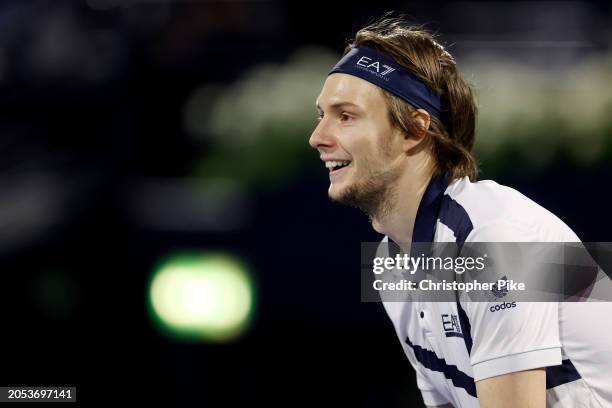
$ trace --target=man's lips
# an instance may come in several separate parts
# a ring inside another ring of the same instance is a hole
[[[350,166],[350,162],[349,164],[341,167],[331,168],[330,169],[330,173],[334,173],[342,170],[345,169],[345,168]]]
[[[331,169],[330,170],[330,178],[333,177],[335,178],[344,173],[348,168],[352,166],[352,162],[347,165],[339,168]]]
[[[331,172],[337,171],[343,168],[348,166],[352,163],[351,160],[343,160],[327,159],[329,160],[325,160],[325,165],[327,169]]]

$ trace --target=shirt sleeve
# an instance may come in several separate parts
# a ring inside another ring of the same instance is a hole
[[[495,302],[461,302],[461,306],[464,310],[469,321],[472,344],[470,359],[476,381],[513,372],[557,365],[561,364],[561,346],[559,334],[558,302],[506,302],[502,300]],[[530,233],[517,226],[504,223],[490,225],[480,230],[474,230],[468,240],[474,242],[520,242],[529,241]]]
[[[470,359],[473,369],[475,381],[514,372],[561,364],[561,348],[558,331],[558,304],[551,302],[513,302],[509,303],[487,302],[471,302],[461,305],[465,308],[471,327],[471,334],[473,341]],[[490,308],[497,304],[507,306],[502,309]]]

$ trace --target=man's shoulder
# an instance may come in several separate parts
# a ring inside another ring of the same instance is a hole
[[[551,241],[574,241],[579,240],[575,233],[557,216],[536,202],[515,189],[498,183],[492,180],[484,180],[473,183],[467,177],[451,182],[444,194],[457,205],[461,207],[473,226],[472,238],[479,233],[484,234],[487,240],[494,239],[496,234],[500,235],[500,241],[505,235],[509,237],[514,236],[524,238],[520,240]]]

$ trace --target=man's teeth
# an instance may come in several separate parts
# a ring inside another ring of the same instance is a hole
[[[325,164],[326,168],[331,169],[348,165],[351,162],[349,161],[326,161]]]

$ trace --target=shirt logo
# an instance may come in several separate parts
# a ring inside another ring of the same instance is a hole
[[[488,301],[494,302],[498,301],[503,298],[508,294],[509,291],[506,285],[502,288],[498,288],[498,284],[494,282],[490,291],[485,292],[485,295]],[[506,275],[505,275],[498,280],[507,281],[508,279]]]
[[[492,306],[489,308],[490,312],[495,312],[497,311],[509,309],[517,307],[516,302],[514,301],[512,302],[506,302]]]
[[[457,315],[453,314],[441,314],[442,322],[446,337],[458,337],[463,338],[463,336]]]

